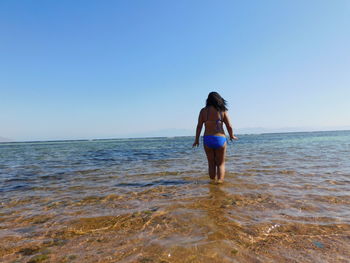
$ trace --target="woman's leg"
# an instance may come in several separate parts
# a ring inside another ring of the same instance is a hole
[[[214,180],[216,176],[216,172],[215,155],[215,150],[204,145],[204,148],[207,156],[208,162],[208,170],[210,179]]]
[[[225,145],[215,150],[215,161],[217,168],[217,173],[218,179],[219,181],[223,181],[225,176],[225,163],[226,147],[227,145],[225,141]]]

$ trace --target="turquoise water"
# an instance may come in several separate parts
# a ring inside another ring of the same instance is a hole
[[[191,148],[194,138],[190,137],[74,141],[0,143],[0,188],[1,198],[0,209],[0,259],[5,262],[23,262],[40,257],[53,262],[160,262],[262,262],[270,261],[287,262],[292,259],[298,262],[348,262],[350,247],[350,131],[241,135],[237,141],[228,145],[226,163],[226,182],[221,186],[209,184],[205,154],[202,148]],[[339,258],[331,257],[336,250]],[[69,258],[58,252],[63,250]],[[325,261],[317,261],[318,257]]]

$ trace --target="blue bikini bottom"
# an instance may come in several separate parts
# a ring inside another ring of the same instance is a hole
[[[203,137],[203,141],[204,145],[210,148],[217,149],[223,146],[225,146],[224,145],[226,141],[226,137],[221,136],[207,135]]]

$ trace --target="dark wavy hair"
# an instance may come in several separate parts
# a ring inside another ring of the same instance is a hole
[[[217,92],[210,92],[206,101],[206,107],[212,106],[218,111],[227,111],[226,102],[226,100],[221,97]]]

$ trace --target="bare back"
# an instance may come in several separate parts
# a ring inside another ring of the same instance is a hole
[[[226,112],[221,112],[217,111],[214,107],[210,106],[210,107],[203,108],[201,112],[201,118],[204,124],[205,124],[205,128],[204,135],[208,135],[225,136],[223,125],[225,118],[225,116]]]

